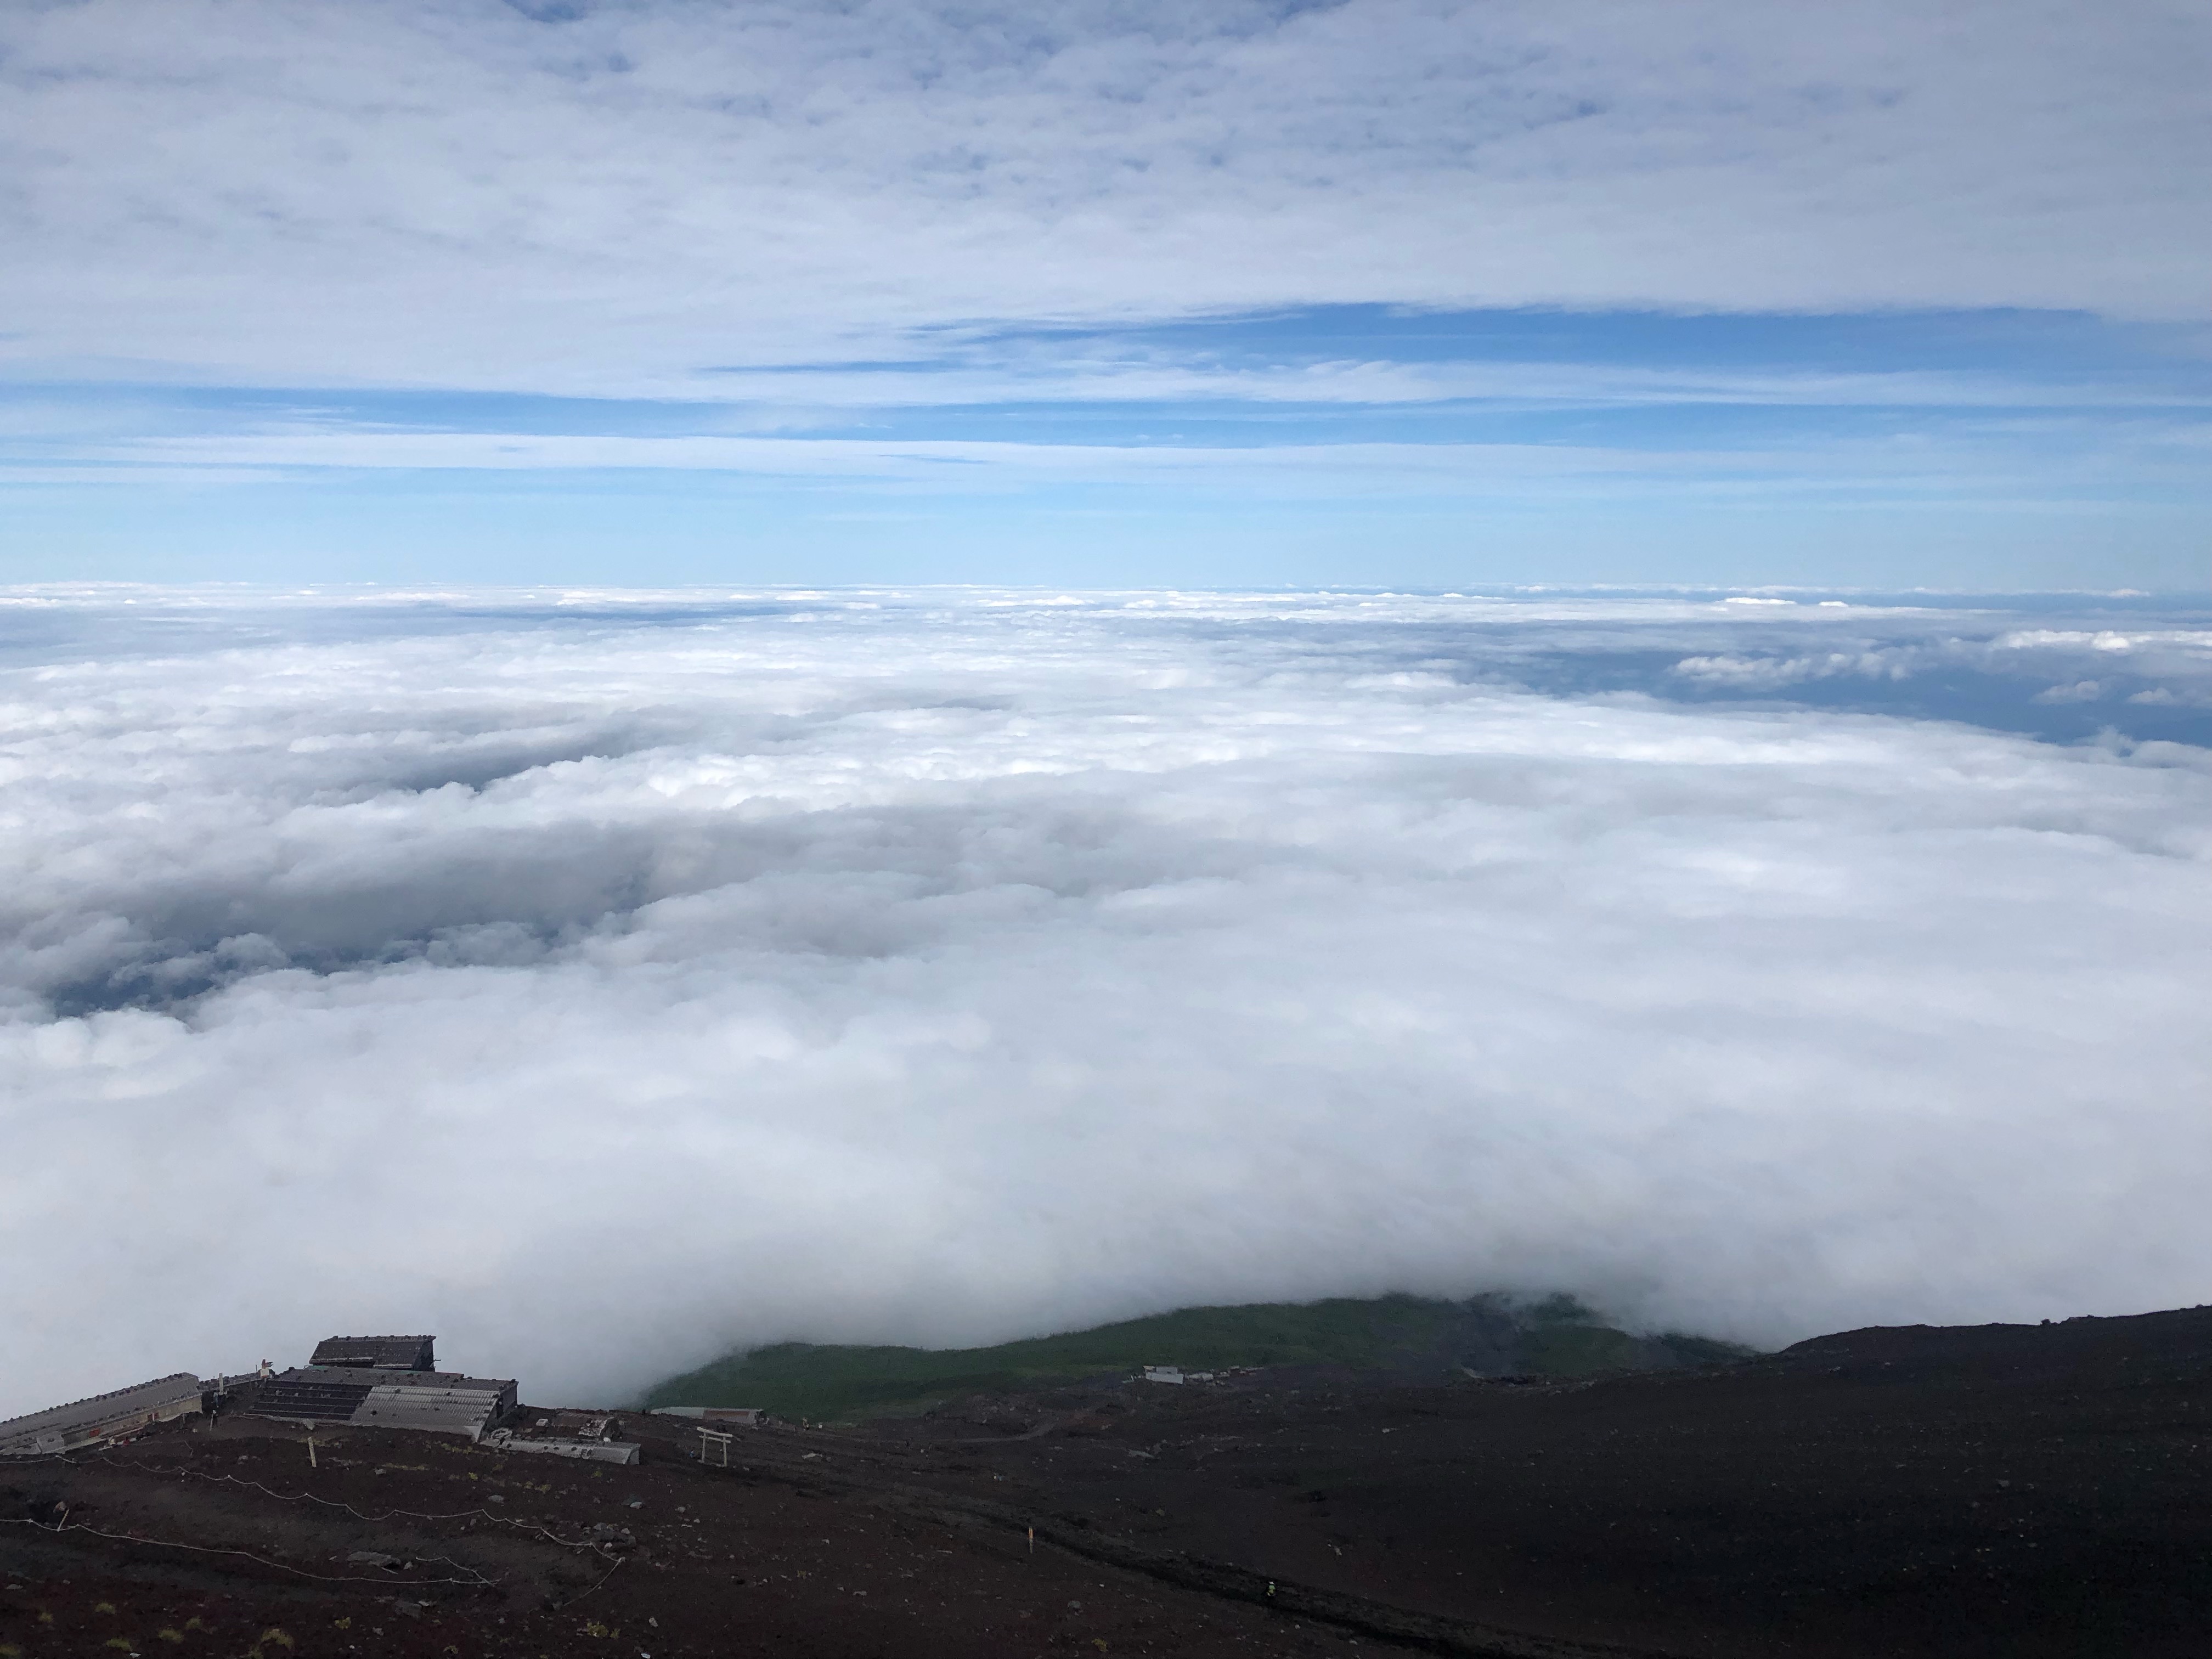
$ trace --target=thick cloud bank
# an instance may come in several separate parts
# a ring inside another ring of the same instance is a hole
[[[967,1343],[1208,1301],[1516,1286],[1581,1290],[1624,1317],[1775,1340],[1861,1322],[2025,1317],[2199,1301],[2211,1256],[2203,991],[2212,769],[2201,738],[2212,672],[2205,617],[2123,603],[2084,614],[1671,599],[945,594],[205,596],[18,592],[0,611],[6,887],[0,1055],[0,1411],[170,1370],[290,1358],[331,1329],[435,1329],[452,1362],[522,1375],[534,1396],[616,1395],[740,1341],[797,1337]]]

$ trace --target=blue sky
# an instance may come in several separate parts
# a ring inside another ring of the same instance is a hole
[[[1165,7],[970,9],[628,3],[544,9],[438,0],[343,9],[84,0],[0,22],[9,265],[0,360],[0,579],[1408,584],[1536,580],[2027,587],[2202,586],[2212,389],[2201,301],[2203,91],[2183,67],[2203,21],[2162,6],[1960,8],[1939,21],[1876,3],[1792,20],[1716,3],[1650,15],[1603,5],[1223,7],[1194,24]]]

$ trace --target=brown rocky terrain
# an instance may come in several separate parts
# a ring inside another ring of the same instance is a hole
[[[1174,1388],[1112,1379],[835,1431],[784,1425],[739,1431],[733,1469],[702,1468],[681,1419],[624,1417],[646,1459],[630,1468],[498,1452],[447,1437],[349,1429],[317,1432],[313,1464],[300,1430],[240,1415],[167,1425],[120,1448],[0,1468],[0,1655],[645,1655],[1456,1654],[1753,1656],[2198,1656],[2212,1650],[2212,1309],[2044,1326],[1863,1330],[1738,1364],[1565,1382],[1478,1379],[1419,1387],[1316,1367]]]

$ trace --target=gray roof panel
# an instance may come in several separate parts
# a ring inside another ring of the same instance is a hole
[[[368,1383],[331,1380],[328,1376],[310,1371],[292,1371],[257,1384],[245,1408],[247,1414],[285,1419],[314,1421],[347,1421],[372,1389]]]
[[[427,1372],[434,1368],[433,1351],[434,1338],[428,1334],[414,1335],[340,1336],[326,1339],[318,1345],[309,1364],[319,1367],[356,1367]]]
[[[191,1373],[179,1373],[0,1422],[0,1452],[20,1452],[30,1449],[35,1443],[58,1437],[74,1441],[89,1431],[121,1419],[172,1408],[197,1410],[203,1389],[198,1378]]]
[[[302,1379],[374,1387],[400,1387],[469,1389],[489,1392],[502,1392],[515,1388],[514,1379],[480,1379],[458,1374],[428,1371],[399,1371],[360,1367],[299,1367],[280,1374],[280,1380]]]
[[[500,1397],[479,1389],[415,1387],[379,1387],[369,1389],[347,1421],[353,1426],[460,1433],[475,1441],[501,1411]]]

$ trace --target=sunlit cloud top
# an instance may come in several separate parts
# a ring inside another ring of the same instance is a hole
[[[958,1345],[1196,1304],[1382,1291],[1574,1288],[1624,1319],[1777,1342],[1851,1325],[2132,1311],[2198,1297],[2212,1242],[2202,987],[2212,899],[2212,617],[2141,597],[1963,605],[1909,596],[836,592],[222,592],[124,587],[0,590],[0,1412],[187,1365],[234,1368],[340,1328],[437,1330],[457,1364],[511,1367],[554,1397],[617,1399],[732,1345],[795,1338]]]

